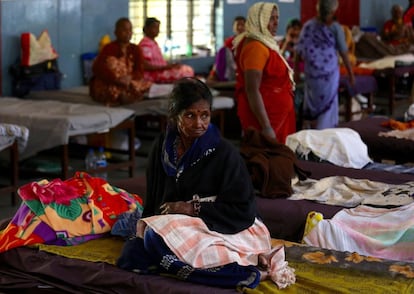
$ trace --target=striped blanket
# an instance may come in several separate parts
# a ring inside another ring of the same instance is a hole
[[[321,220],[304,238],[304,242],[309,245],[342,251],[355,252],[360,254],[393,260],[408,261],[414,261],[414,203],[390,209],[370,207],[370,206],[363,205],[350,209],[344,209],[339,212],[330,220]]]
[[[205,223],[199,218],[182,215],[174,214],[172,215],[160,215],[139,219],[137,227],[137,237],[144,237],[146,227],[149,227],[162,237],[166,244],[180,260],[195,268],[202,268],[207,270],[235,262],[243,266],[254,265],[258,265],[258,255],[261,254],[269,258],[269,275],[271,280],[278,285],[281,289],[295,283],[295,278],[294,269],[290,268],[285,258],[284,246],[277,246],[272,248],[270,234],[267,228],[260,220],[256,219],[252,226],[236,234],[223,234],[209,230]]]
[[[214,231],[210,231],[203,221],[199,218],[191,217],[184,215],[165,215],[163,216],[155,216],[141,219],[138,224],[138,236],[143,237],[146,225],[150,227],[162,237],[168,246],[180,259],[196,268],[209,268],[231,263],[236,262],[241,265],[258,264],[257,255],[271,250],[271,240],[269,232],[265,225],[257,219],[253,225],[247,229],[237,234],[222,234]]]
[[[22,200],[22,204],[4,231],[0,233],[0,253],[16,247],[37,244],[48,244],[65,246],[79,244],[92,239],[98,238],[110,231],[118,216],[127,211],[138,209],[142,210],[142,200],[138,195],[132,194],[111,185],[103,179],[92,177],[84,172],[77,172],[73,177],[64,181],[57,179],[50,181],[44,180],[37,182],[31,182],[19,188],[18,193]]]

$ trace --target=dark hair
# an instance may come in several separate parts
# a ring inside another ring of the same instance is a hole
[[[168,117],[171,122],[176,122],[176,119],[181,112],[200,100],[204,100],[208,102],[211,110],[213,99],[212,94],[210,90],[205,83],[196,78],[187,77],[177,80],[174,84],[173,89],[169,97],[169,112]]]
[[[125,22],[131,23],[130,19],[126,17],[122,17],[118,19],[115,24],[115,29],[118,29],[121,24]]]
[[[149,17],[148,19],[147,17],[144,23],[143,30],[144,30],[150,26],[155,23],[160,23],[160,22],[157,18],[153,17]]]
[[[302,23],[299,19],[295,18],[296,19],[291,19],[288,23],[286,29],[287,32],[290,28],[294,27],[297,27],[302,28]]]
[[[233,23],[237,21],[246,21],[246,18],[243,16],[236,16],[233,21]]]

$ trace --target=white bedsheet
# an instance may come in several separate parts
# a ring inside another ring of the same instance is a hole
[[[409,64],[410,63],[414,62],[414,55],[410,53],[406,53],[408,54],[404,54],[393,56],[386,56],[384,57],[371,62],[365,63],[361,63],[359,66],[364,68],[375,69],[379,70],[387,68],[394,68],[395,66],[396,61],[398,61]]]
[[[29,128],[30,136],[26,148],[19,158],[24,159],[35,154],[40,151],[67,144],[70,136],[79,135],[83,135],[107,131],[110,128],[114,127],[126,119],[134,115],[134,111],[120,107],[114,108],[107,107],[100,105],[90,105],[75,103],[67,103],[58,101],[21,99],[13,97],[0,97],[0,123],[17,124]]]

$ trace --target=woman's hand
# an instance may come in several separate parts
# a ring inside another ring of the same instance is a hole
[[[125,76],[120,77],[118,81],[119,81],[119,83],[125,86],[129,86],[130,82],[131,84],[132,78],[130,75],[127,75]]]
[[[177,201],[179,202],[167,202],[163,204],[160,206],[161,214],[165,215],[166,214],[183,214],[191,216],[195,215],[194,214],[194,208],[192,203],[190,203],[182,201]]]
[[[272,138],[276,139],[276,135],[275,132],[272,127],[266,127],[262,129],[261,133],[266,136]]]

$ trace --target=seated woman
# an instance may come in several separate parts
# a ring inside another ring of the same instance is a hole
[[[347,51],[349,62],[351,66],[356,66],[357,62],[357,59],[355,53],[355,42],[353,38],[351,29],[346,25],[341,25],[342,28],[344,32],[346,46],[348,50]],[[343,67],[345,67],[344,62],[340,56],[340,62]],[[344,72],[342,73],[346,74],[346,68],[344,68]]]
[[[413,41],[413,34],[412,27],[410,23],[407,24],[403,22],[403,9],[400,5],[396,4],[391,7],[391,18],[384,23],[382,32],[381,36],[383,41],[389,44],[397,46],[401,44],[405,44],[409,43]]]
[[[147,172],[147,189],[143,217],[138,221],[136,237],[126,241],[117,265],[122,268],[143,273],[165,274],[187,281],[222,287],[256,287],[260,280],[270,278],[282,289],[295,281],[294,273],[284,260],[284,247],[271,249],[269,229],[257,218],[255,197],[250,177],[243,159],[234,145],[221,137],[219,130],[211,122],[212,93],[205,84],[194,78],[184,78],[175,83],[169,102],[169,121],[165,132],[155,141],[149,157]]]
[[[300,33],[302,28],[302,24],[300,20],[298,19],[293,19],[288,22],[288,24],[286,27],[286,33],[284,37],[280,42],[279,44],[280,50],[282,54],[292,67],[294,64],[295,46],[299,38]]]
[[[146,80],[158,83],[170,83],[184,77],[194,77],[194,71],[190,66],[176,63],[169,63],[164,59],[160,48],[155,40],[159,33],[160,21],[155,18],[151,17],[146,19],[143,29],[144,35],[143,39],[138,44],[144,56],[144,76]]]
[[[130,43],[132,32],[132,24],[128,18],[120,18],[115,25],[115,32],[116,40],[111,42],[103,47],[93,64],[92,70],[94,74],[89,83],[90,96],[95,100],[109,106],[113,106],[130,103],[142,100],[144,93],[150,88],[151,82],[143,80],[143,67],[142,69],[143,58],[140,50],[137,45]]]

